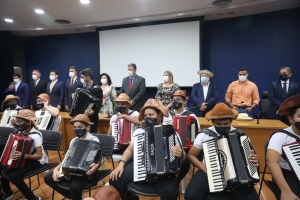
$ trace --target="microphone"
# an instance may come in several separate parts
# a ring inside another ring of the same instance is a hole
[[[259,121],[261,113],[265,112],[276,109],[276,110],[279,108],[273,108],[269,109],[260,111],[256,116],[257,118],[257,124],[259,124]]]

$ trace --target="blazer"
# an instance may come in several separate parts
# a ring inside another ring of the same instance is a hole
[[[74,93],[77,88],[83,88],[83,86],[81,82],[80,83],[80,78],[77,76],[75,80],[74,79],[73,87],[70,87],[71,83],[71,78],[66,81],[65,88],[65,105],[66,105],[70,108],[72,104],[72,99],[71,95]]]
[[[29,96],[30,92],[28,84],[24,82],[20,82],[19,86],[18,87],[16,92],[15,89],[11,90],[10,91],[9,86],[4,92],[5,95],[11,94],[19,97],[21,101],[18,105],[22,107],[25,106],[27,106],[29,102]]]
[[[138,111],[143,107],[144,103],[144,96],[146,89],[146,87],[145,78],[141,77],[142,76],[135,75],[132,85],[132,87],[130,91],[129,88],[130,80],[129,76],[124,78],[122,82],[121,91],[121,93],[125,93],[129,96],[131,100],[135,102],[135,104],[129,109],[136,111]]]
[[[191,111],[195,113],[196,116],[201,117],[209,111],[215,106],[218,101],[218,98],[219,92],[218,88],[214,83],[210,82],[208,88],[207,96],[204,100],[203,86],[200,81],[200,83],[193,84],[191,95],[191,97],[192,107],[198,106],[196,108],[191,108]],[[204,112],[199,110],[199,108],[203,102],[207,103],[207,107],[205,111]]]
[[[64,104],[64,100],[65,94],[64,95],[65,89],[64,83],[57,80],[52,89],[52,91],[50,94],[50,86],[51,82],[48,82],[47,87],[47,93],[50,97],[51,105],[54,107],[58,107],[56,106]]]
[[[38,110],[38,108],[36,106],[36,97],[41,94],[44,93],[46,93],[47,86],[47,82],[40,79],[36,86],[34,86],[34,81],[31,82],[30,91],[31,89],[31,105],[33,106],[34,110]]]
[[[278,119],[279,117],[276,113],[282,103],[288,98],[297,94],[300,94],[300,89],[298,84],[294,82],[289,81],[288,93],[286,99],[284,99],[283,92],[282,88],[281,81],[275,81],[270,84],[269,90],[269,94],[268,99],[269,97],[270,104],[269,108],[267,112],[267,116],[265,116],[269,119]]]

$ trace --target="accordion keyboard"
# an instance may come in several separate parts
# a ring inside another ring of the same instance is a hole
[[[147,152],[144,152],[144,150],[145,134],[143,133],[141,134],[137,134],[134,138],[134,152],[135,156],[134,163],[134,182],[139,181],[146,180],[147,175],[146,171],[145,160],[144,162],[145,153],[147,156]]]
[[[291,167],[296,175],[299,181],[300,179],[300,146],[298,142],[291,145],[285,146],[282,147],[282,148],[286,157],[287,157],[288,161],[289,162]]]
[[[259,178],[256,167],[254,165],[250,160],[249,157],[251,154],[251,149],[249,143],[248,137],[246,136],[241,136],[241,144],[244,150],[245,157],[247,162],[247,167],[250,175],[254,178],[259,179]]]

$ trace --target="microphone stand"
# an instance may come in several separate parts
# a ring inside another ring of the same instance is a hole
[[[259,124],[259,121],[261,113],[264,112],[276,109],[279,109],[277,108],[271,108],[273,109],[269,109],[261,111],[256,115],[257,117],[257,124]]]

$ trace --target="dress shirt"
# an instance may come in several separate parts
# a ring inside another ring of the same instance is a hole
[[[19,84],[20,86],[21,81],[19,81],[19,82],[15,84],[15,91],[17,91]]]
[[[204,101],[206,100],[207,95],[210,82],[207,83],[209,84],[205,86],[205,85],[202,84],[204,83],[201,83],[203,87]]]
[[[286,83],[286,93],[288,93],[289,83],[289,79],[286,81],[281,81],[282,89],[284,87],[284,83]]]

